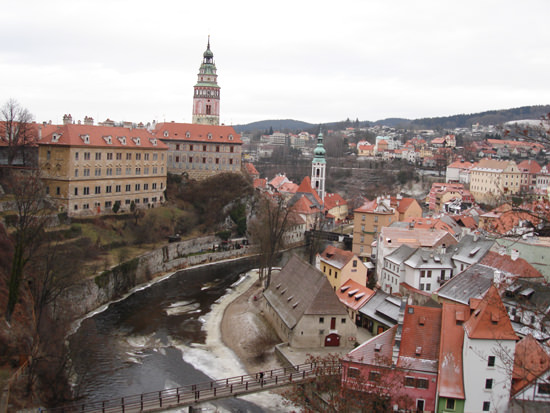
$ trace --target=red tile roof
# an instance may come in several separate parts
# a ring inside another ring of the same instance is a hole
[[[350,308],[354,310],[358,310],[363,307],[364,304],[368,302],[372,296],[374,296],[375,292],[369,288],[358,283],[352,279],[348,279],[336,292],[338,297],[343,304]]]
[[[469,318],[470,308],[466,305],[450,303],[443,303],[442,314],[439,360],[438,383],[438,393],[440,397],[465,399],[463,377],[463,362],[462,357],[464,333],[463,322]]]
[[[550,369],[550,356],[546,353],[542,347],[533,336],[527,335],[516,344],[514,363],[514,367],[512,377],[512,385],[511,394],[514,395],[516,394]]]
[[[464,323],[465,330],[469,337],[473,339],[513,340],[518,339],[513,329],[506,310],[502,302],[496,287],[492,285],[481,300],[467,322]]]
[[[519,170],[526,173],[535,174],[540,172],[542,168],[541,167],[535,160],[525,160],[523,161],[517,165]]]
[[[236,133],[232,126],[179,123],[172,122],[170,123],[158,123],[155,127],[154,132],[157,138],[169,140],[177,140],[193,142],[202,142],[232,144],[236,144],[241,145],[242,143],[240,134]]]
[[[246,170],[250,176],[258,176],[259,178],[259,173],[255,167],[252,163],[247,162],[247,163],[244,164]]]
[[[313,204],[307,197],[303,196],[294,204],[291,206],[293,212],[309,215],[307,214],[315,214],[319,212],[319,208],[313,207]]]
[[[514,260],[510,255],[502,255],[496,252],[490,251],[483,257],[480,263],[484,265],[504,271],[508,273],[513,274],[520,278],[541,278],[544,276],[524,259],[519,257]]]
[[[151,133],[145,129],[134,128],[102,126],[78,124],[59,125],[55,130],[42,138],[39,143],[45,145],[100,147],[129,148],[148,148],[167,149],[166,145]]]
[[[325,208],[330,209],[331,209],[338,206],[342,206],[347,204],[345,200],[337,193],[328,193],[325,195],[324,202]]]
[[[336,268],[342,268],[356,256],[352,251],[348,251],[335,247],[329,244],[325,249],[320,255],[320,259],[326,262]]]

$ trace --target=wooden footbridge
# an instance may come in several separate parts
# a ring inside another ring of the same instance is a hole
[[[159,411],[178,407],[189,406],[200,403],[229,397],[233,397],[272,389],[296,383],[302,383],[313,380],[316,376],[325,375],[340,374],[341,370],[340,363],[309,363],[247,375],[189,385],[181,387],[163,390],[102,401],[83,404],[75,404],[43,410],[43,412],[61,413],[86,412],[100,412],[105,413],[128,412]]]

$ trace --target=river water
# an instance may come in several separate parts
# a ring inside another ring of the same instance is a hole
[[[82,320],[79,328],[70,338],[69,342],[75,373],[75,392],[82,398],[82,402],[100,401],[207,381],[212,378],[198,368],[209,362],[216,364],[215,360],[204,360],[211,356],[204,352],[195,357],[193,348],[205,343],[206,333],[203,329],[204,318],[215,302],[225,295],[232,284],[238,283],[243,274],[256,264],[251,258],[222,264],[212,265],[184,270],[133,293],[124,299],[110,304],[104,311]],[[216,408],[231,412],[261,412],[270,410],[241,399],[227,399],[216,402]]]

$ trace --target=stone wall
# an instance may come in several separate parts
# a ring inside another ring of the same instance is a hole
[[[57,308],[63,308],[65,313],[78,318],[114,300],[121,298],[135,287],[146,283],[163,274],[183,269],[188,267],[234,258],[242,257],[250,253],[249,247],[227,251],[213,252],[206,252],[220,241],[216,236],[210,236],[168,244],[147,254],[133,259],[87,279],[67,290],[59,300]]]

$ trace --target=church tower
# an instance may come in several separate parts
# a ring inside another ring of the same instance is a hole
[[[316,149],[315,147],[314,152],[314,157],[312,161],[312,165],[311,184],[313,188],[317,193],[324,202],[325,194],[325,181],[326,165],[326,161],[325,157],[326,151],[323,144],[323,135],[321,131],[320,131],[318,136]]]
[[[193,107],[192,124],[198,124],[219,125],[220,103],[220,88],[217,83],[216,67],[214,61],[213,54],[210,48],[210,36],[208,40],[207,48],[203,55],[203,60],[198,73],[198,80],[194,88]]]

